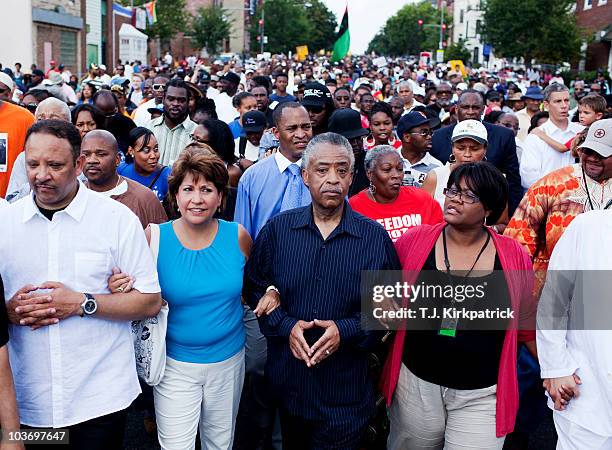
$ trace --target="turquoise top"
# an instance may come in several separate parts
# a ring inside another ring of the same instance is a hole
[[[166,342],[168,357],[182,362],[197,363],[213,363],[223,361],[238,353],[245,345],[245,333],[242,319],[243,311],[241,296],[245,258],[239,246],[238,223],[218,220],[218,231],[211,244],[206,248],[199,250],[188,249],[183,246],[174,232],[173,221],[160,225],[160,242],[157,266],[163,298],[169,303],[169,311]]]

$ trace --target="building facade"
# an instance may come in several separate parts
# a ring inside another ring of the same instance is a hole
[[[29,71],[30,67],[35,61],[33,53],[32,12],[32,5],[30,0],[1,0],[5,10],[11,13],[0,14],[0,40],[3,44],[0,47],[0,62],[4,67],[8,67],[14,70],[15,63],[22,63],[22,70]]]
[[[490,54],[482,41],[480,31],[484,21],[483,17],[482,2],[479,0],[454,0],[452,8],[453,22],[452,34],[453,42],[457,42],[462,38],[465,42],[465,46],[472,54],[472,63],[483,64]]]
[[[580,69],[589,70],[607,69],[612,74],[612,0],[577,0],[575,13],[578,26],[591,32],[592,42],[586,46]]]

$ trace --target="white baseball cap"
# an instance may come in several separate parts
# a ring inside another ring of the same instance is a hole
[[[612,156],[612,119],[603,119],[597,121],[590,125],[585,141],[578,147],[579,149],[586,148],[594,151],[604,158]]]
[[[0,71],[0,82],[6,85],[9,90],[12,91],[14,87],[14,82],[12,78],[9,75],[2,71]]]
[[[485,127],[480,121],[469,119],[457,123],[453,131],[451,141],[454,142],[460,139],[468,138],[472,139],[481,144],[486,144],[488,135]]]

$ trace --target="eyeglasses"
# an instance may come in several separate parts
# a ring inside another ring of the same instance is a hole
[[[465,203],[470,204],[474,204],[480,202],[480,199],[475,195],[468,192],[462,192],[456,189],[452,188],[444,188],[443,193],[447,198],[452,199],[457,199]]]
[[[192,141],[192,142],[200,144],[208,144],[208,141],[204,140],[192,133],[191,135],[190,133],[190,137]]]
[[[422,130],[418,132],[409,132],[409,134],[413,134],[418,135],[422,137],[432,136],[433,134],[433,130],[429,129],[430,130]]]
[[[165,86],[164,84],[153,84],[152,87],[153,91],[163,91]]]

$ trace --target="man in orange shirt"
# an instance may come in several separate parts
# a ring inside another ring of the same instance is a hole
[[[19,153],[23,150],[26,133],[35,120],[34,116],[26,109],[7,102],[0,100],[0,142],[5,149],[0,160],[0,198],[5,196],[14,161]]]

